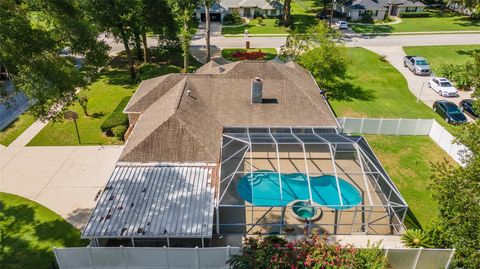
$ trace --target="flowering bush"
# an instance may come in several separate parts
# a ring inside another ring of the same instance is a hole
[[[241,255],[234,256],[227,262],[234,268],[242,269],[245,268],[265,268],[288,269],[315,268],[329,269],[340,268],[359,268],[380,269],[385,267],[386,263],[382,252],[376,244],[368,253],[363,250],[358,250],[350,245],[342,245],[337,242],[328,244],[325,237],[313,236],[307,239],[290,242],[283,238],[276,236],[248,238],[244,243],[243,251]]]
[[[232,57],[237,59],[240,60],[261,60],[265,58],[266,54],[260,50],[258,51],[254,51],[250,52],[243,50],[238,50],[233,53],[232,52]]]

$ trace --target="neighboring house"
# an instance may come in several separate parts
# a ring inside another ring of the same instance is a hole
[[[222,0],[217,3],[212,4],[210,10],[211,21],[221,21],[226,14],[237,13],[242,17],[249,18],[253,18],[257,14],[268,16],[277,16],[283,14],[283,5],[279,1],[259,0]],[[197,9],[196,14],[197,18],[204,22],[205,19],[205,9],[203,5]]]
[[[419,1],[401,0],[355,0],[343,5],[337,3],[336,10],[345,14],[353,21],[361,19],[364,14],[368,13],[376,20],[382,20],[389,16],[399,16],[400,13],[405,12],[423,12],[426,5]]]
[[[214,60],[190,74],[170,74],[143,81],[123,111],[128,114],[131,133],[115,168],[100,197],[88,223],[82,232],[82,238],[91,240],[91,246],[180,247],[242,245],[242,236],[254,236],[260,234],[283,234],[300,236],[314,233],[327,234],[401,234],[404,230],[403,222],[408,206],[363,137],[343,134],[333,113],[311,74],[297,64],[256,61],[221,63]]]

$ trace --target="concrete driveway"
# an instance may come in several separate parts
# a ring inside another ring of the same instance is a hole
[[[413,74],[409,69],[404,67],[403,62],[403,57],[405,56],[405,52],[403,51],[402,47],[396,46],[374,46],[370,47],[364,47],[380,55],[385,55],[387,60],[406,78],[410,91],[418,98],[419,94],[421,100],[431,108],[435,100],[448,100],[458,104],[461,100],[466,98],[470,98],[472,92],[459,91],[460,95],[459,97],[443,97],[433,90],[429,88],[426,82],[431,78],[427,76],[418,76]],[[471,118],[468,120],[472,120]]]
[[[95,204],[95,198],[98,192],[102,190],[108,179],[122,150],[123,146],[108,147],[92,146],[79,146],[77,147],[6,147],[0,153],[0,191],[22,196],[37,202],[56,212],[76,227],[81,228],[86,222]]]

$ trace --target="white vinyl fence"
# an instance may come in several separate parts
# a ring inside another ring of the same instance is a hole
[[[205,248],[187,248],[147,247],[90,247],[68,248],[60,248],[54,249],[55,256],[60,269],[85,269],[89,268],[102,269],[155,269],[174,268],[178,269],[183,268],[230,268],[226,263],[232,255],[237,255],[240,251],[240,247],[228,247]]]
[[[386,119],[364,118],[338,118],[338,121],[344,133],[357,134],[399,135],[430,136],[435,143],[439,145],[442,149],[458,163],[463,166],[462,157],[463,154],[469,150],[465,145],[454,143],[455,137],[449,133],[446,129],[433,119]]]
[[[397,249],[384,249],[386,257],[391,268],[398,269],[431,269],[448,268],[455,252],[455,249],[421,249],[423,248],[415,249],[401,248]]]
[[[132,247],[86,247],[82,248],[69,248],[53,249],[60,269],[84,269],[89,268],[104,269],[108,268],[113,269],[136,269],[195,268],[230,268],[226,263],[231,256],[241,253],[239,247],[195,248],[146,248],[140,247],[136,248]],[[388,260],[389,265],[395,269],[429,269],[448,268],[455,251],[454,249],[402,249],[385,249],[384,252]]]

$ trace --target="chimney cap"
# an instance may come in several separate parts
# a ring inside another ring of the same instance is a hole
[[[259,81],[261,81],[260,77],[255,77],[254,80]]]

